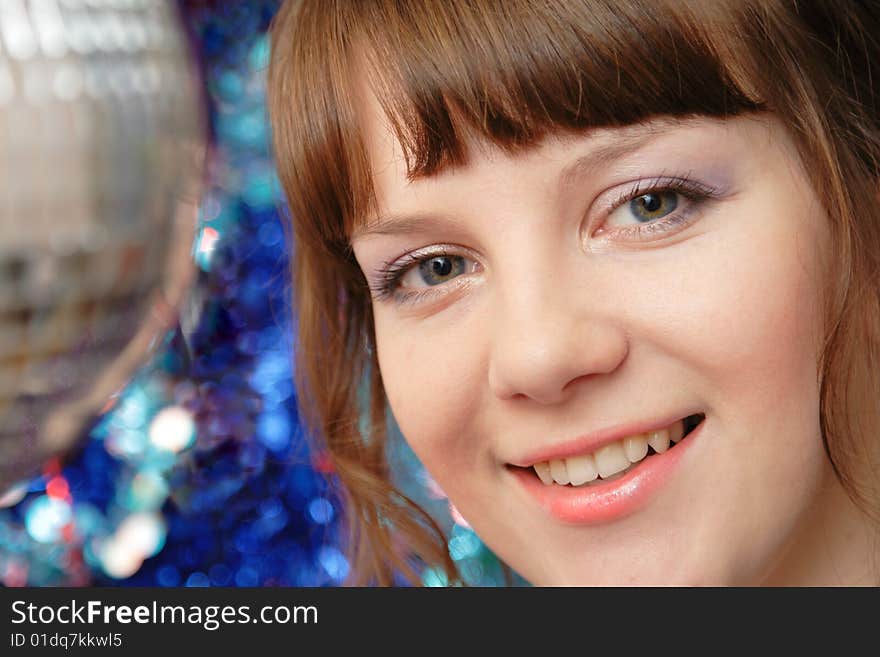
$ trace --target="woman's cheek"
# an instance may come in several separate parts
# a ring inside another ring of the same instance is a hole
[[[821,331],[820,302],[817,289],[818,271],[818,258],[803,253],[790,235],[788,241],[782,235],[771,241],[773,248],[755,249],[750,253],[744,250],[737,276],[731,277],[727,296],[731,301],[726,308],[720,308],[719,320],[729,326],[726,348],[727,361],[734,362],[740,359],[750,364],[751,382],[742,382],[757,388],[766,388],[768,393],[776,389],[776,396],[784,385],[799,385],[816,378],[816,359]]]
[[[434,317],[418,322],[376,316],[376,328],[378,356],[384,386],[391,410],[404,437],[435,478],[441,479],[444,470],[459,468],[472,460],[480,447],[473,439],[472,423],[478,416],[481,397],[479,365],[482,360],[476,336],[459,322],[443,321],[444,317]]]

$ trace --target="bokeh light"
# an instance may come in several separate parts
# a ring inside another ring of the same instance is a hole
[[[152,444],[156,447],[174,452],[179,452],[192,446],[196,437],[196,427],[191,413],[185,408],[178,406],[170,406],[160,411],[153,419],[149,427],[149,437]]]

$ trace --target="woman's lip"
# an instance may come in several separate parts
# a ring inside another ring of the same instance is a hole
[[[702,436],[706,422],[705,417],[684,439],[663,454],[655,454],[645,459],[624,476],[614,480],[590,486],[574,487],[555,484],[547,485],[540,481],[535,473],[523,468],[508,468],[521,486],[539,506],[559,521],[569,524],[590,525],[608,522],[628,516],[647,505],[674,473],[679,463],[692,444]]]
[[[695,413],[684,415],[678,415],[656,420],[645,420],[609,427],[548,447],[542,447],[510,463],[518,467],[529,467],[537,463],[559,460],[585,454],[592,453],[606,445],[628,437],[668,428],[678,421],[682,421]]]

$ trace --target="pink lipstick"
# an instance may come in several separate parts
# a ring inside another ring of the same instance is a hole
[[[543,483],[535,473],[533,468],[510,466],[509,470],[516,478],[526,493],[553,517],[566,524],[598,524],[613,521],[630,515],[647,505],[664,484],[674,475],[679,463],[689,448],[704,433],[705,419],[701,414],[692,421],[697,426],[686,426],[685,436],[675,445],[663,453],[652,453],[622,475],[581,486],[575,486]],[[571,454],[570,446],[563,449],[555,449],[537,454],[538,458],[530,457],[524,461],[539,462],[547,453],[560,458]],[[593,445],[607,443],[620,431],[614,431],[590,441]]]

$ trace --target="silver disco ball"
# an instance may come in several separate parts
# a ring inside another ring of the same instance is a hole
[[[162,0],[0,0],[0,489],[36,473],[50,459],[71,455],[89,428],[174,325],[192,275],[191,250],[201,172],[203,120],[195,71],[175,5]]]

